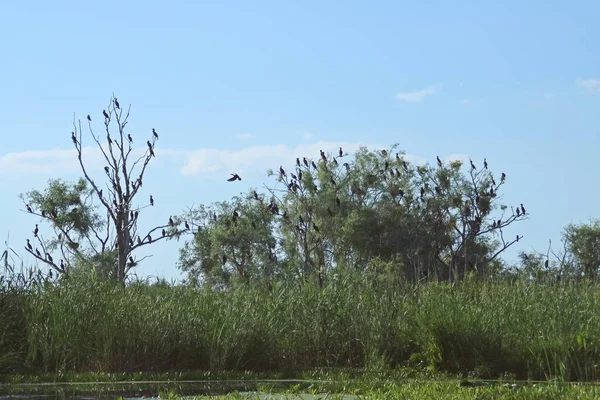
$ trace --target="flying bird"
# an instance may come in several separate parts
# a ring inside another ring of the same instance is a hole
[[[228,182],[233,182],[237,180],[241,181],[242,180],[240,176],[236,173],[232,173],[230,178],[227,179]]]

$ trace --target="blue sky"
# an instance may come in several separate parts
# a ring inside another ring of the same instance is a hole
[[[157,204],[145,217],[147,221],[166,219],[190,206],[222,200],[268,181],[264,169],[292,163],[296,154],[318,157],[318,149],[334,149],[340,143],[350,151],[362,144],[385,146],[397,143],[408,153],[433,163],[438,154],[440,158],[471,156],[478,164],[486,156],[492,170],[508,174],[505,201],[513,206],[523,201],[531,217],[512,230],[526,237],[507,257],[514,258],[517,250],[545,250],[551,238],[557,248],[563,226],[598,216],[600,127],[600,53],[598,49],[600,2],[591,1],[420,2],[246,1],[193,2],[107,1],[8,2],[0,8],[0,116],[2,144],[0,148],[0,235],[10,236],[10,246],[20,250],[37,219],[23,213],[18,194],[34,188],[42,189],[49,178],[75,179],[79,176],[70,140],[74,112],[79,119],[91,114],[98,128],[112,92],[125,104],[132,104],[131,131],[137,143],[144,143],[153,127],[161,134],[156,160],[147,174],[141,199],[152,193]],[[172,279],[180,275],[174,266],[182,243],[173,242],[158,245],[147,253],[152,255],[137,271],[140,276],[157,275]],[[235,170],[245,178],[234,186],[223,181]]]

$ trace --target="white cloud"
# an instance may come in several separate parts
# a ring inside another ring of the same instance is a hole
[[[438,85],[434,85],[424,89],[417,91],[401,93],[396,94],[396,99],[407,102],[421,102],[426,96],[436,94],[440,89]]]
[[[244,133],[236,135],[237,138],[245,140],[246,139],[250,139],[255,137],[255,136],[249,133]]]
[[[587,90],[589,90],[595,92],[600,92],[600,79],[589,79],[585,80],[577,79],[577,82],[576,80],[577,85]]]
[[[303,136],[304,139],[307,140],[311,139],[313,136],[313,134],[309,132],[306,132]]]

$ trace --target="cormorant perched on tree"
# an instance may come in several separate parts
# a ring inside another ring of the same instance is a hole
[[[300,161],[300,160],[297,156],[296,160],[296,164],[299,168],[301,166]]]
[[[521,202],[520,206],[522,215],[523,214],[524,215],[526,214],[526,210]]]
[[[488,164],[486,158],[484,158],[484,169],[488,169]]]
[[[308,168],[309,166],[308,159],[307,161],[306,157],[303,157],[303,161],[304,165]]]
[[[41,258],[42,256],[40,251],[38,251],[40,250],[36,248],[35,251],[37,256]]]
[[[51,261],[49,262],[53,263],[53,260],[50,254],[48,253],[46,253],[46,254],[48,261]]]
[[[311,164],[314,169],[317,169],[317,165],[313,162],[315,161],[311,161]]]
[[[26,208],[29,213],[33,213],[33,210],[29,204],[28,205],[27,203]]]
[[[237,220],[239,216],[238,212],[235,209],[232,215],[233,221],[236,222],[237,222]]]
[[[109,174],[110,169],[109,168],[108,166],[105,166],[104,169],[107,174]]]
[[[39,230],[38,225],[39,224],[35,224],[35,228],[33,232],[35,237],[39,236],[38,235]]]
[[[115,96],[114,101],[115,107],[118,109],[120,109],[120,105],[116,97]]]
[[[408,172],[408,165],[406,161],[403,161],[403,167],[406,172]]]
[[[227,260],[227,255],[223,254],[222,259],[222,263],[225,264],[226,264]]]
[[[133,141],[133,140],[130,134],[128,134],[127,137],[130,143],[134,142]]]
[[[339,147],[339,157],[343,157],[343,151],[342,147]]]
[[[336,186],[336,183],[334,179],[332,178],[334,177],[330,177],[330,181],[332,184],[332,185]]]
[[[187,231],[188,230],[190,229],[190,227],[187,221],[186,222],[185,220],[184,225]]]
[[[298,180],[301,181],[302,179],[302,177],[303,175],[301,170],[298,170]]]
[[[520,211],[519,207],[516,207],[516,213],[517,217],[520,216]]]
[[[169,225],[172,226],[174,225],[174,222],[171,216],[169,218]]]
[[[87,116],[87,120],[91,122],[91,118],[89,114]]]
[[[501,176],[501,183],[505,183],[504,182],[506,178],[506,174],[503,172]]]
[[[103,114],[106,119],[109,119],[109,116],[105,110],[103,110]]]
[[[545,268],[549,268],[549,260],[547,260],[549,259],[545,260]]]
[[[77,144],[77,139],[74,132],[72,132],[72,136],[71,137],[74,144]]]
[[[497,223],[497,227],[500,228],[501,226],[501,221],[502,223],[501,219],[498,219]]]
[[[320,154],[322,159],[323,159],[326,163],[327,159],[326,155],[323,150],[320,150]]]
[[[518,242],[520,238],[519,235],[516,235],[516,241]]]
[[[438,165],[440,168],[443,166],[441,159],[438,157],[440,156],[436,156]]]
[[[242,180],[240,176],[236,173],[230,174],[232,176],[226,180],[229,182],[233,182],[237,180],[241,181]]]
[[[33,248],[31,244],[29,239],[25,239],[27,240],[27,247],[31,252],[33,249]]]
[[[162,235],[163,237],[166,236],[166,232],[165,229],[162,229]]]
[[[103,194],[103,189],[100,189],[98,193],[100,198],[102,198]]]
[[[282,167],[281,165],[279,171],[282,177],[285,176],[285,171]]]
[[[63,261],[61,258],[60,263],[60,267],[64,272],[65,266]]]
[[[387,156],[388,154],[386,150],[384,149],[385,150],[381,150],[381,153],[383,156]]]
[[[148,234],[147,237],[149,242],[152,242],[152,238],[150,234]]]
[[[472,171],[473,170],[477,169],[476,168],[474,164],[471,159],[469,159]]]
[[[152,132],[154,137],[155,137],[158,141],[159,137],[157,133],[153,127]]]
[[[150,205],[153,206],[154,204],[154,200],[152,195],[151,194],[149,198],[150,202]]]
[[[255,191],[253,191],[253,197],[255,200],[259,200],[259,197],[257,192]]]

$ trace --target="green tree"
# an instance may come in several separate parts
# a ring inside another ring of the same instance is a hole
[[[596,280],[600,266],[600,220],[592,220],[586,224],[569,224],[564,230],[563,234],[568,249],[573,256],[576,267],[586,275],[584,276],[592,281]]]

